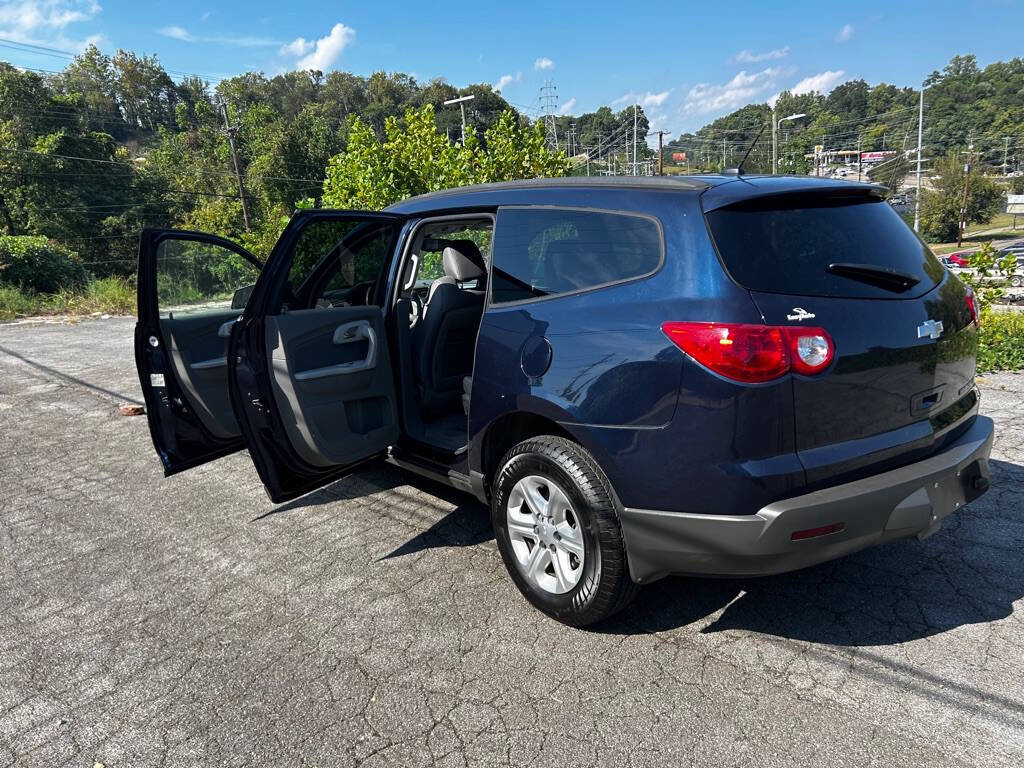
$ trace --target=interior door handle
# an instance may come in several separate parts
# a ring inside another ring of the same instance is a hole
[[[223,323],[218,330],[218,336],[222,338],[230,338],[232,326],[242,318],[238,317]]]
[[[369,321],[361,320],[342,325],[337,327],[333,336],[333,344],[342,345],[367,340],[368,344],[367,354],[364,359],[309,370],[296,373],[293,377],[298,381],[304,381],[332,376],[362,372],[374,368],[376,363],[377,345],[377,336]]]

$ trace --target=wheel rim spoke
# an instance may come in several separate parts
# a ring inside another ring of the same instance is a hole
[[[551,558],[555,577],[557,583],[560,591],[567,592],[574,586],[577,579],[574,579],[572,571],[568,564],[568,555],[564,553],[557,553]]]
[[[584,554],[584,547],[582,533],[578,526],[575,528],[570,527],[568,523],[564,523],[556,528],[557,532],[561,536],[557,546],[563,549],[567,552],[576,555],[581,561]]]
[[[528,576],[535,581],[540,581],[551,559],[549,551],[538,546],[535,546],[532,551],[526,564],[526,571]]]
[[[522,494],[525,502],[530,512],[534,514],[547,515],[549,503],[543,496],[540,491],[543,484],[536,481],[540,478],[526,478],[519,483],[522,485]]]
[[[532,540],[536,538],[533,524],[527,520],[515,519],[511,516],[508,517],[508,526],[510,535]]]

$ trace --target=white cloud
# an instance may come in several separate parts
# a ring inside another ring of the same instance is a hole
[[[558,114],[563,115],[571,115],[575,107],[577,102],[576,98],[572,97],[561,106],[558,110]]]
[[[180,25],[170,25],[156,30],[159,35],[185,42],[194,43],[208,43],[246,48],[257,47],[270,47],[280,45],[280,41],[262,37],[246,36],[235,37],[223,36],[196,36]]]
[[[667,99],[672,91],[670,89],[665,91],[654,93],[650,91],[643,93],[627,93],[611,102],[613,106],[621,104],[638,104],[645,109],[653,107],[660,107]]]
[[[554,68],[554,63],[549,57],[540,57],[535,60],[534,67],[534,71],[549,70]]]
[[[158,29],[158,34],[171,38],[187,42],[194,42],[196,39],[187,30],[180,26],[172,25]]]
[[[282,46],[279,52],[282,55],[288,55],[298,57],[306,56],[315,46],[314,42],[305,40],[303,37],[299,37],[294,40]]]
[[[822,93],[827,93],[841,81],[845,73],[843,69],[834,71],[827,71],[804,78],[791,88],[790,91],[793,95],[800,95],[809,93],[815,91]]]
[[[836,42],[848,42],[853,36],[855,31],[853,26],[849,24],[845,24],[839,31],[836,36]]]
[[[48,30],[61,30],[73,23],[88,21],[98,14],[101,9],[98,3],[79,0],[22,0],[18,2],[6,2],[0,6],[0,23],[5,29],[18,31],[25,35]]]
[[[788,45],[779,49],[775,49],[761,53],[755,53],[746,49],[737,53],[733,60],[738,63],[754,63],[771,60],[778,60],[784,58],[789,55],[790,49]]]
[[[703,114],[719,111],[728,111],[749,103],[757,96],[773,89],[779,77],[785,73],[779,67],[769,67],[760,71],[749,73],[741,71],[725,84],[699,83],[689,90],[684,103],[684,112]]]
[[[355,37],[355,30],[341,23],[336,23],[328,35],[315,41],[311,52],[301,58],[296,64],[300,69],[326,71],[352,42]],[[295,40],[291,45],[299,41]]]
[[[497,82],[493,84],[493,90],[500,91],[510,84],[520,82],[522,78],[521,72],[516,72],[515,75],[509,74],[502,75]]]
[[[92,35],[80,40],[70,39],[65,35],[65,30],[71,25],[90,21],[102,11],[101,6],[93,0],[10,0],[0,3],[0,36],[23,43],[49,45],[63,49],[82,50],[89,44],[102,40],[101,35]]]

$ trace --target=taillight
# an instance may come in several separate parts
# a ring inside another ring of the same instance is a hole
[[[976,326],[980,326],[980,317],[978,311],[976,298],[972,288],[969,286],[966,287],[966,301],[971,317],[972,321]]]
[[[811,375],[824,371],[833,360],[835,349],[831,337],[824,329],[813,327],[695,322],[667,322],[662,325],[663,331],[677,346],[703,366],[727,378],[744,383],[759,383],[777,379],[789,372]]]

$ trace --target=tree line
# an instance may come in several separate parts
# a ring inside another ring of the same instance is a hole
[[[173,79],[155,57],[120,51],[110,57],[92,46],[57,74],[28,71],[0,62],[0,236],[42,236],[75,253],[93,276],[133,274],[139,230],[145,227],[173,227],[215,232],[234,239],[259,254],[267,254],[286,218],[297,206],[361,201],[349,182],[370,173],[358,158],[371,158],[384,176],[379,200],[447,184],[544,174],[585,173],[586,157],[628,163],[635,118],[641,160],[652,156],[643,139],[650,127],[643,109],[602,107],[584,115],[557,117],[558,151],[546,143],[543,120],[529,118],[486,83],[458,88],[440,79],[421,83],[408,74],[379,72],[364,77],[345,72],[294,71],[272,77],[251,72],[211,85],[197,77]],[[974,56],[958,56],[926,81],[925,147],[932,158],[975,144],[978,164],[1001,165],[1004,146],[1013,165],[1024,142],[1024,59],[978,67]],[[805,154],[817,143],[874,150],[916,146],[917,91],[855,79],[825,94],[780,94],[775,115],[806,113],[806,118],[785,123],[780,139],[781,171],[807,172]],[[766,104],[746,106],[668,144],[665,152],[686,151],[694,169],[718,170],[724,140],[727,165],[735,164],[772,113]],[[441,153],[443,171],[429,178],[393,165],[413,138]],[[221,103],[234,136],[250,218],[247,231]],[[470,139],[454,151],[461,132],[459,109],[442,106],[446,99],[473,94],[466,111]],[[750,155],[748,171],[770,168],[770,131],[766,131]]]
[[[974,146],[973,157],[980,169],[1001,170],[1004,158],[1010,170],[1018,168],[1024,146],[1024,59],[1018,58],[980,68],[974,55],[954,56],[943,69],[932,72],[924,81],[923,147],[927,157],[939,157]],[[872,86],[860,78],[840,84],[827,94],[815,92],[799,94],[783,91],[775,99],[774,119],[795,115],[803,117],[782,123],[778,139],[780,172],[807,173],[813,169],[813,147],[822,146],[828,151],[903,151],[916,149],[920,90],[883,83]],[[747,148],[754,144],[745,168],[753,172],[771,170],[771,105],[765,103],[747,105],[695,131],[676,138],[667,145],[666,152],[685,152],[693,168],[716,170],[737,165]],[[903,179],[909,166],[894,162],[878,170],[876,180],[891,184]],[[759,129],[769,126],[754,145]]]

